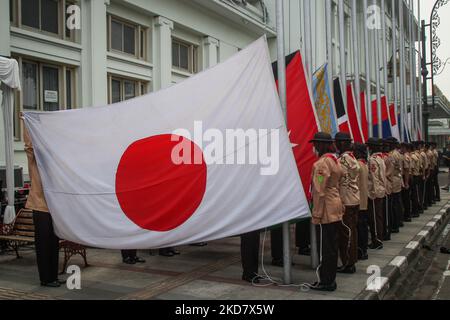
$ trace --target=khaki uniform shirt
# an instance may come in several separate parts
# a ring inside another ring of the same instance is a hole
[[[384,160],[386,168],[386,185],[385,183],[386,189],[386,195],[390,195],[392,192],[392,187],[394,172],[394,160],[389,153],[383,153],[382,156]]]
[[[425,151],[421,151],[420,154],[420,155],[422,159],[422,168],[421,175],[425,176],[426,172],[426,170],[428,170],[430,166],[429,160],[427,156]]]
[[[345,152],[340,156],[339,161],[341,165],[343,172],[340,183],[340,193],[342,202],[344,206],[359,206],[360,204],[359,176],[360,168],[359,163],[354,156],[352,152]]]
[[[411,161],[411,174],[414,176],[420,176],[422,172],[422,159],[419,152],[415,151],[410,155]]]
[[[437,162],[434,152],[432,150],[428,150],[426,153],[429,161],[429,168],[430,170],[434,170],[436,166]]]
[[[28,132],[25,125],[24,128],[24,133],[25,151],[27,156],[28,162],[29,174],[31,182],[31,189],[28,196],[26,206],[27,209],[44,212],[49,212],[49,210],[45,198],[44,194],[41,180],[37,165],[31,140]]]
[[[360,202],[360,211],[364,211],[368,210],[368,175],[369,177],[368,165],[366,161],[364,160],[358,160],[360,166],[359,177]]]
[[[435,168],[436,170],[439,166],[439,154],[437,150],[433,150],[432,153],[433,151],[435,162]]]
[[[405,176],[408,174],[411,180],[412,172],[412,163],[411,154],[407,152],[403,154],[403,176]],[[408,188],[409,190],[409,186],[408,184]],[[406,186],[404,186],[405,188],[406,190]],[[406,180],[406,177],[405,178]],[[408,183],[409,185],[409,182]]]
[[[403,183],[403,157],[398,150],[394,150],[390,152],[390,154],[391,162],[393,166],[392,171],[392,176],[387,176],[392,179],[391,182],[391,193],[398,193],[402,191]]]
[[[325,154],[313,165],[312,180],[312,193],[313,199],[312,222],[314,224],[329,224],[341,221],[344,213],[344,211],[339,192],[339,183],[343,174],[342,169],[336,156],[331,154]]]
[[[383,198],[386,196],[386,168],[384,160],[381,153],[376,153],[371,155],[369,159],[369,169],[368,190],[369,198],[373,200]]]

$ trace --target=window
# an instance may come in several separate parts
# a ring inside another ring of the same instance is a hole
[[[22,89],[21,93],[17,95],[16,99],[14,129],[14,134],[16,139],[20,139],[20,123],[18,119],[19,112],[23,110],[28,111],[54,111],[67,109],[71,109],[75,107],[75,69],[69,66],[48,64],[38,61],[32,61],[19,57],[15,57],[19,62],[21,73]]]
[[[109,51],[115,51],[134,56],[140,59],[147,59],[146,55],[147,35],[147,30],[146,28],[132,23],[126,22],[118,18],[109,16],[109,26],[108,30],[109,36]]]
[[[125,78],[122,78],[111,75],[108,76],[109,98],[108,97],[109,103],[116,103],[134,98],[143,95],[147,93],[147,82]]]
[[[191,44],[186,43],[174,39],[172,42],[172,66],[179,69],[192,73],[197,72],[197,47]]]
[[[13,25],[23,28],[30,29],[71,41],[75,41],[75,31],[66,28],[66,21],[69,16],[66,12],[67,9],[70,5],[79,4],[78,0],[10,0],[10,19]]]

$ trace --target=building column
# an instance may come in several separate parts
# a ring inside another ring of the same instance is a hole
[[[82,53],[82,63],[79,80],[80,78],[79,86],[82,90],[79,94],[80,100],[82,106],[93,106],[106,105],[108,100],[107,97],[107,42],[108,37],[107,26],[107,7],[110,3],[109,0],[84,0],[82,4],[82,23],[81,27],[83,52]]]
[[[10,5],[9,7],[10,2],[8,1],[1,1],[0,4],[0,55],[7,57],[11,56],[10,55]]]
[[[153,83],[153,90],[156,91],[170,86],[172,82],[172,31],[174,27],[173,22],[166,18],[161,16],[155,18],[154,24],[153,51],[154,62]]]
[[[218,59],[219,41],[216,39],[208,36],[203,39],[203,64],[204,70],[209,68],[215,65],[219,62]]]

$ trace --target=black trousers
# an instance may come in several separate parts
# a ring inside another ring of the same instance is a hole
[[[398,193],[393,193],[389,196],[390,202],[389,208],[390,210],[390,216],[392,229],[390,230],[398,230],[403,223],[404,219],[403,207],[402,204],[401,198],[401,194],[400,192]]]
[[[310,247],[311,231],[311,219],[307,219],[301,221],[296,224],[295,233],[295,239],[296,247],[300,249],[306,249]]]
[[[410,182],[410,188],[408,189],[403,188],[401,194],[403,209],[404,221],[409,220],[411,219],[412,213],[411,199],[412,187],[412,182]]]
[[[282,260],[283,258],[283,248],[282,231],[282,227],[281,227],[271,230],[271,251],[272,259],[277,260]]]
[[[425,201],[425,180],[420,176],[418,181],[419,181],[418,185],[419,193],[419,212],[422,212],[426,210],[427,209]]]
[[[50,214],[46,212],[33,211],[33,219],[35,227],[35,245],[38,269],[40,281],[44,283],[50,283],[56,281],[58,277],[59,255],[59,239],[54,232],[52,218]]]
[[[429,178],[426,179],[425,186],[425,199],[426,207],[430,207],[432,206],[432,202],[434,190],[434,183],[432,177],[432,175],[430,175]]]
[[[381,245],[383,241],[384,233],[384,209],[383,211],[384,200],[381,198],[377,198],[379,199],[371,200],[369,198],[369,207],[368,211],[369,215],[369,224],[371,236],[371,240],[373,245]]]
[[[392,226],[392,214],[390,196],[386,196],[383,200],[383,216],[384,221],[383,226],[384,224],[383,240],[386,241],[390,240],[391,236]]]
[[[438,202],[441,201],[440,193],[439,176],[439,168],[437,167],[434,171],[434,177],[433,181],[434,187],[434,200]]]
[[[417,217],[419,216],[420,208],[421,208],[420,203],[420,192],[419,187],[421,178],[418,176],[413,176],[413,182],[411,186],[411,216],[413,217]]]
[[[123,259],[130,258],[135,258],[137,255],[137,250],[133,249],[131,250],[121,250],[122,257]]]
[[[260,238],[260,231],[256,231],[241,235],[241,258],[243,270],[243,276],[249,277],[253,277],[257,275],[258,271],[259,260]]]
[[[319,255],[320,258],[320,250],[322,250],[322,254],[320,264],[319,272],[320,280],[321,284],[330,285],[334,283],[336,279],[337,266],[338,262],[338,229],[341,222],[335,222],[337,223],[327,224],[321,225],[316,227]]]
[[[358,253],[361,255],[366,255],[367,253],[368,246],[369,226],[369,219],[368,210],[363,210],[359,212],[358,223]]]

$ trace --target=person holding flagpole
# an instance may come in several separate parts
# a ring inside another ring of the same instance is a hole
[[[339,227],[342,221],[344,210],[341,199],[339,189],[339,185],[343,172],[338,159],[335,154],[334,142],[330,134],[320,132],[315,134],[314,139],[310,141],[314,146],[315,152],[321,158],[314,163],[312,175],[312,195],[313,199],[312,222],[316,227],[317,237],[320,259],[318,270],[319,276],[319,281],[310,286],[312,290],[333,292],[337,289],[336,278],[338,258],[338,235]]]

